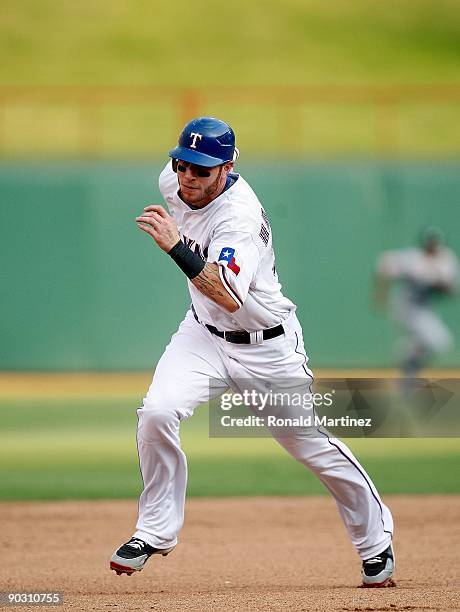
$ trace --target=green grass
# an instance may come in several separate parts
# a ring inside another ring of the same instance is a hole
[[[205,0],[195,3],[178,0],[174,3],[114,0],[73,3],[56,0],[24,0],[4,4],[0,21],[0,55],[7,60],[2,63],[1,83],[68,84],[143,84],[209,86],[220,84],[278,84],[382,82],[453,82],[460,78],[459,48],[460,10],[457,0],[388,0],[381,2],[334,0],[330,2],[319,0],[268,0],[250,2],[235,0],[230,5]]]
[[[83,398],[79,400],[53,400],[36,402],[0,401],[0,500],[87,498],[116,498],[137,497],[141,486],[135,442],[136,398],[109,400]],[[304,495],[325,493],[323,486],[311,473],[293,460],[272,439],[208,439],[207,407],[200,407],[194,417],[182,425],[182,443],[189,460],[189,496],[259,495]],[[456,439],[372,439],[349,440],[350,447],[363,463],[382,493],[460,493],[460,484],[456,475],[460,466],[460,441]]]
[[[152,85],[162,87],[192,87],[202,90],[200,98],[192,107],[175,95],[131,103],[114,99],[79,106],[80,95],[72,91],[67,102],[39,104],[9,97],[3,100],[0,154],[6,157],[29,155],[51,155],[148,156],[163,154],[176,142],[178,128],[190,114],[217,114],[235,126],[243,154],[340,155],[398,154],[405,155],[451,155],[459,152],[459,101],[445,102],[401,103],[392,108],[379,108],[373,103],[351,103],[337,99],[330,102],[312,99],[296,106],[294,94],[285,93],[283,101],[265,92],[252,102],[238,86],[292,86],[318,84],[432,84],[460,82],[460,6],[456,0],[388,0],[381,2],[334,0],[237,1],[227,4],[203,0],[197,4],[179,0],[174,3],[114,0],[74,3],[55,0],[5,2],[0,19],[0,54],[3,58],[0,85]],[[215,97],[215,87],[225,85],[230,89],[225,96]]]

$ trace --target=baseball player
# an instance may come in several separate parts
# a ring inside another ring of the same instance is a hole
[[[295,305],[283,295],[275,267],[271,228],[265,211],[249,184],[232,169],[238,153],[233,130],[223,121],[209,116],[189,121],[180,135],[178,146],[168,153],[171,159],[160,175],[159,187],[169,211],[160,205],[148,205],[136,220],[139,227],[167,254],[186,276],[192,304],[157,365],[151,385],[138,412],[138,452],[144,487],[139,502],[139,514],[134,536],[113,554],[109,566],[119,574],[141,571],[149,557],[155,554],[167,555],[177,545],[177,537],[183,523],[187,476],[186,458],[180,446],[179,429],[181,421],[191,416],[198,405],[222,394],[229,388],[236,390],[244,379],[263,381],[288,378],[300,380],[308,390],[313,378],[305,352],[301,327],[297,318]],[[293,457],[315,473],[335,498],[341,518],[363,563],[362,578],[364,587],[389,586],[394,569],[394,558],[392,546],[393,522],[390,511],[383,503],[369,476],[347,447],[321,428],[305,427],[282,435],[272,432],[276,439]]]
[[[453,344],[453,339],[449,330],[433,309],[436,299],[452,295],[457,287],[459,276],[459,262],[453,251],[443,245],[444,239],[441,231],[434,227],[428,227],[421,234],[420,247],[384,252],[378,260],[376,275],[376,294],[377,302],[382,304],[386,303],[390,284],[394,281],[399,282],[399,290],[395,294],[391,307],[392,316],[402,329],[405,335],[403,349],[402,370],[407,379],[415,377],[421,368],[435,355],[449,350]]]

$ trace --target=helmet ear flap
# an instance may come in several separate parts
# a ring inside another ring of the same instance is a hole
[[[178,161],[176,158],[173,158],[172,161],[172,168],[175,173],[177,173],[177,169]]]

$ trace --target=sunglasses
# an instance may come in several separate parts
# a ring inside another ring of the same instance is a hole
[[[173,164],[172,162],[174,172],[178,172],[185,173],[187,168],[190,168],[191,171],[199,177],[206,178],[211,177],[211,172],[209,168],[180,160],[173,159]]]

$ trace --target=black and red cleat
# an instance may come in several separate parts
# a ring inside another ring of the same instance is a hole
[[[367,560],[363,561],[362,568],[362,587],[367,588],[379,588],[396,586],[392,578],[395,566],[393,549],[390,543],[390,546],[381,553]]]
[[[115,571],[118,575],[125,574],[129,576],[136,571],[141,571],[151,555],[158,554],[165,556],[171,552],[174,547],[163,549],[158,549],[151,546],[139,538],[132,538],[130,541],[124,544],[112,555],[110,563],[110,569]]]

